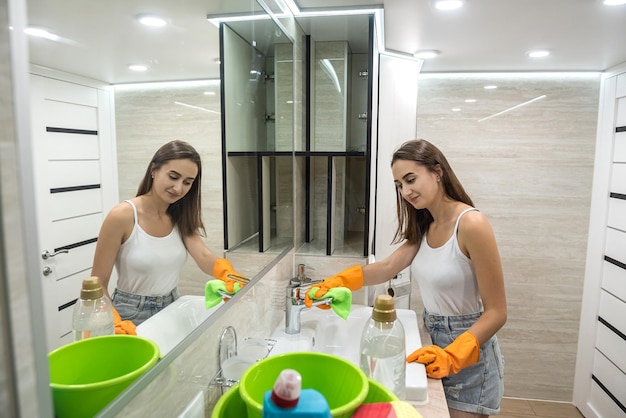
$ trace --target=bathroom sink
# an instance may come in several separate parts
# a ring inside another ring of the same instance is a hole
[[[212,308],[207,310],[205,307],[205,297],[194,295],[184,295],[158,313],[142,323],[136,329],[139,336],[148,338],[156,342],[160,349],[162,356],[166,354],[178,344],[200,324],[221,306],[223,302]]]
[[[327,353],[339,356],[359,365],[360,345],[361,333],[366,322],[371,317],[372,307],[360,305],[353,305],[347,320],[342,319],[331,310],[324,310],[315,308],[302,311],[301,316],[301,330],[299,334],[291,335],[285,333],[284,318],[270,338],[277,341],[269,354],[273,355],[296,351],[311,351]],[[424,366],[416,363],[407,363],[406,382],[406,400],[420,402],[427,402],[427,380]],[[418,326],[417,317],[414,311],[405,309],[396,309],[398,317],[402,324],[405,331],[407,354],[422,346]]]

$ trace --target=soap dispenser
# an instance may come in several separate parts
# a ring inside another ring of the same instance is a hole
[[[366,375],[382,384],[394,393],[401,400],[405,399],[406,386],[405,333],[402,323],[398,320],[393,297],[384,294],[377,296],[372,313],[372,317],[368,320],[363,330],[360,347],[360,367]]]

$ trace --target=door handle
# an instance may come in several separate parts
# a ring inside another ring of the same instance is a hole
[[[47,266],[43,268],[43,272],[44,276],[48,276],[52,273],[52,269],[48,266]]]
[[[69,249],[61,249],[59,250],[51,253],[47,250],[44,250],[41,255],[42,259],[47,260],[47,259],[55,256],[62,253],[68,253],[69,251]]]

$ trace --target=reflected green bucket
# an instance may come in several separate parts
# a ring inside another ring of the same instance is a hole
[[[52,390],[55,414],[56,418],[93,417],[141,375],[156,363],[159,357],[159,348],[153,341],[141,337],[126,335],[109,335],[90,338],[65,345],[49,353],[48,358],[50,373],[50,386]]]

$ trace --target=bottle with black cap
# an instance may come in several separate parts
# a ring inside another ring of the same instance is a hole
[[[406,377],[405,333],[402,324],[397,318],[393,297],[386,295],[377,295],[371,317],[366,324],[363,330],[360,348],[360,367],[366,375],[382,384],[397,395],[402,401],[405,397]]]
[[[83,280],[80,295],[73,309],[73,320],[72,325],[75,341],[82,340],[91,337],[114,334],[114,322],[111,302],[104,294],[98,277],[90,277]]]

